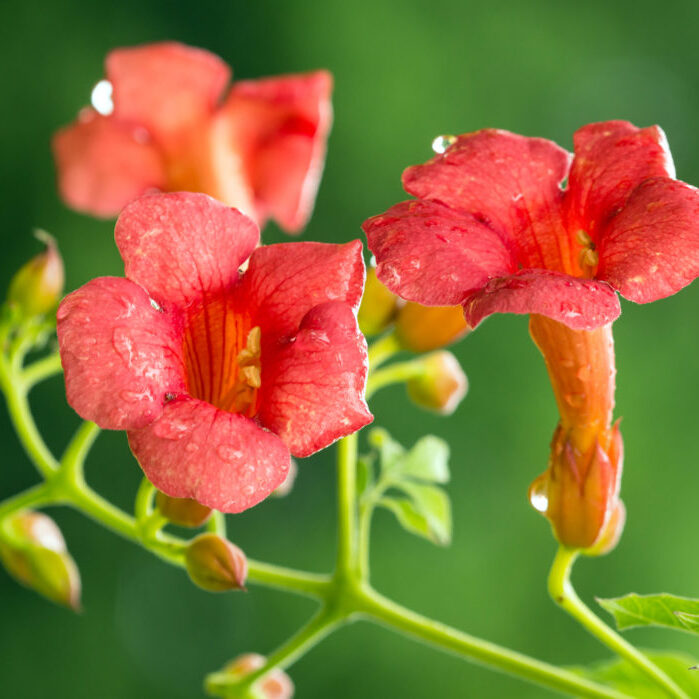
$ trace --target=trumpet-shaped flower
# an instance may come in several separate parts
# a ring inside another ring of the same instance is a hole
[[[699,191],[674,179],[674,169],[664,134],[658,127],[640,129],[627,122],[611,121],[586,126],[575,132],[575,157],[551,142],[492,129],[439,140],[445,151],[423,165],[408,168],[403,175],[404,188],[417,199],[396,204],[384,214],[369,219],[364,226],[381,281],[401,297],[427,305],[461,304],[472,328],[492,312],[531,314],[530,332],[546,361],[561,417],[552,445],[549,468],[532,486],[532,503],[550,519],[557,537],[568,547],[604,549],[618,538],[623,522],[623,506],[618,499],[623,453],[621,435],[612,422],[615,371],[611,323],[621,312],[616,290],[631,301],[646,303],[675,293],[699,276]]]
[[[106,77],[93,91],[93,108],[84,108],[76,122],[56,132],[53,141],[60,194],[70,207],[102,217],[115,217],[127,203],[150,190],[204,192],[250,215],[260,226],[270,217],[288,232],[298,232],[310,217],[324,161],[326,141],[331,121],[331,75],[324,71],[239,82],[235,82],[224,98],[231,71],[221,59],[208,52],[170,41],[114,50],[106,58]]]
[[[190,498],[220,511],[235,512],[254,506],[282,483],[289,469],[290,455],[307,456],[367,424],[372,419],[363,397],[367,370],[366,344],[357,327],[355,316],[362,292],[364,272],[360,241],[339,245],[305,242],[256,247],[260,236],[256,225],[243,214],[199,193],[145,195],[123,209],[114,235],[125,265],[125,278],[97,278],[66,297],[58,309],[58,335],[69,403],[82,417],[108,429],[126,429],[132,451],[149,479],[169,497]],[[249,257],[247,271],[239,270]]]

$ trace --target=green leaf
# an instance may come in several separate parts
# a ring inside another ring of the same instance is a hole
[[[448,463],[450,450],[448,444],[443,440],[432,435],[428,435],[418,440],[400,462],[400,471],[403,475],[429,482],[440,483],[447,483],[450,478]]]
[[[377,504],[393,512],[401,526],[407,531],[437,543],[427,518],[420,512],[417,509],[411,500],[407,498],[390,497],[386,496],[380,500]]]
[[[426,518],[432,535],[431,538],[436,544],[447,545],[451,542],[452,528],[451,507],[449,499],[444,490],[436,486],[419,484],[406,481],[394,484],[410,497],[417,510]]]
[[[381,469],[383,473],[388,473],[394,470],[397,463],[405,456],[405,450],[399,443],[395,441],[385,429],[381,428],[375,428],[369,431],[368,439],[369,443],[379,451]]]
[[[598,664],[588,668],[582,667],[575,667],[570,669],[590,680],[606,684],[621,692],[637,699],[666,699],[667,693],[653,682],[640,670],[635,666],[624,660],[614,660]],[[692,697],[699,697],[699,671],[691,669],[697,662],[689,656],[679,653],[646,652],[646,655]]]
[[[624,629],[641,626],[659,626],[673,628],[690,632],[699,633],[699,600],[675,596],[667,594],[643,595],[632,593],[622,597],[596,600],[604,609],[613,615],[619,629]]]

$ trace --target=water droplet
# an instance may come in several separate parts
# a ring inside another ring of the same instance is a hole
[[[188,434],[190,428],[189,424],[172,420],[161,420],[155,423],[153,430],[156,435],[157,436],[164,439],[177,440],[182,438]]]
[[[226,461],[232,462],[240,459],[243,455],[242,451],[226,445],[218,446],[217,452],[220,458]]]
[[[127,390],[123,390],[119,392],[119,397],[126,402],[131,403],[135,403],[150,397],[149,392],[139,392]]]
[[[193,442],[189,442],[185,447],[185,451],[192,453],[198,451],[199,447],[197,444]]]
[[[125,362],[128,368],[131,368],[133,360],[133,342],[128,329],[121,327],[116,327],[113,332],[112,343],[117,353]]]
[[[457,140],[457,137],[453,135],[438,135],[432,142],[432,148],[435,153],[442,154]]]
[[[112,97],[113,90],[112,85],[108,80],[100,80],[94,87],[91,94],[91,102],[94,109],[100,114],[104,116],[108,116],[113,112],[114,108]]]
[[[149,297],[149,301],[151,306],[155,311],[162,312],[162,308],[154,299],[150,298]]]
[[[543,475],[535,479],[529,490],[529,499],[531,504],[534,509],[543,514],[545,514],[548,508],[548,501],[546,477]]]
[[[585,400],[585,395],[578,393],[568,393],[563,396],[565,400],[572,408],[580,408],[583,404]]]
[[[255,491],[255,487],[252,485],[248,485],[243,488],[243,491],[244,495],[249,496],[253,495]]]

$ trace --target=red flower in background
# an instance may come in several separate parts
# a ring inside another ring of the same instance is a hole
[[[567,546],[603,552],[613,546],[623,527],[624,509],[618,497],[624,448],[618,427],[612,424],[615,372],[611,322],[619,316],[620,306],[615,291],[642,304],[676,293],[699,275],[699,192],[677,180],[663,131],[657,127],[640,129],[627,122],[613,121],[588,125],[575,132],[575,158],[550,141],[489,129],[455,138],[444,152],[423,165],[408,168],[403,175],[404,188],[418,199],[400,203],[363,224],[376,259],[378,276],[392,291],[409,300],[428,305],[462,304],[471,327],[494,312],[529,313],[531,335],[544,356],[560,412],[547,471],[534,482],[531,502],[550,519],[558,539]]]
[[[234,83],[224,99],[231,69],[214,54],[173,42],[166,42],[114,50],[106,58],[106,80],[98,84],[95,104],[101,109],[84,108],[75,123],[58,131],[53,140],[60,194],[70,207],[101,217],[115,217],[127,203],[148,191],[201,191],[243,211],[261,225],[270,217],[289,233],[298,232],[310,217],[324,162],[326,142],[331,122],[331,75],[322,71]]]
[[[364,272],[360,241],[339,245],[304,242],[255,248],[260,237],[256,225],[244,215],[199,193],[145,195],[125,208],[117,221],[115,238],[125,264],[126,278],[98,277],[65,298],[58,309],[58,335],[69,403],[82,417],[108,429],[127,429],[130,446],[144,471],[156,487],[172,497],[188,497],[221,511],[236,512],[253,506],[280,485],[289,470],[290,455],[307,456],[367,424],[372,418],[363,399],[367,370],[366,343],[357,328],[355,314],[362,292]],[[238,269],[249,258],[245,274]]]

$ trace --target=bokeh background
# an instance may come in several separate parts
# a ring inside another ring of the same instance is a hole
[[[699,44],[696,40],[699,4],[690,0],[565,3],[546,0],[493,2],[374,0],[370,2],[177,2],[125,0],[115,3],[5,1],[0,7],[2,130],[0,285],[39,248],[30,231],[39,225],[58,237],[66,264],[69,290],[98,275],[123,273],[112,237],[113,224],[70,212],[57,198],[49,142],[53,130],[72,120],[102,75],[102,61],[109,48],[173,38],[222,55],[242,78],[325,67],[336,75],[335,120],[324,179],[306,239],[340,242],[360,236],[360,222],[402,198],[399,175],[405,166],[428,159],[434,136],[494,126],[553,139],[570,149],[572,132],[586,122],[616,117],[665,127],[681,179],[699,184]],[[451,548],[441,549],[403,533],[387,512],[377,515],[372,556],[375,586],[404,604],[477,634],[559,664],[593,662],[608,653],[548,601],[544,580],[555,548],[546,522],[527,505],[526,487],[544,468],[556,414],[542,360],[529,339],[525,317],[493,317],[455,349],[471,380],[470,394],[451,419],[433,417],[407,403],[401,388],[386,389],[373,402],[376,421],[408,445],[424,432],[440,435],[451,443],[455,534]],[[84,585],[84,613],[78,616],[50,605],[0,573],[0,694],[16,698],[178,699],[202,696],[202,676],[243,651],[269,652],[312,613],[312,602],[254,586],[248,593],[214,596],[195,589],[184,575],[70,511],[52,510],[80,567]],[[699,384],[699,283],[674,297],[642,308],[626,302],[616,327],[618,370],[617,414],[622,416],[627,455],[622,493],[629,513],[625,536],[612,556],[579,563],[575,577],[584,598],[661,590],[699,597],[697,391]],[[341,630],[302,659],[291,671],[300,697],[541,697],[553,695],[361,622]],[[329,569],[334,552],[334,469],[332,448],[302,462],[297,486],[287,499],[268,501],[229,522],[231,537],[253,557],[320,571]],[[87,464],[90,483],[123,506],[130,507],[140,475],[122,433],[105,433],[100,438]],[[40,386],[32,397],[36,415],[50,445],[59,452],[78,421],[64,400],[61,378]],[[4,406],[0,410],[0,497],[8,496],[37,480],[9,427]],[[629,634],[640,645],[682,648],[699,659],[699,644],[690,637],[649,630]],[[264,232],[267,242],[284,239],[272,225]]]

